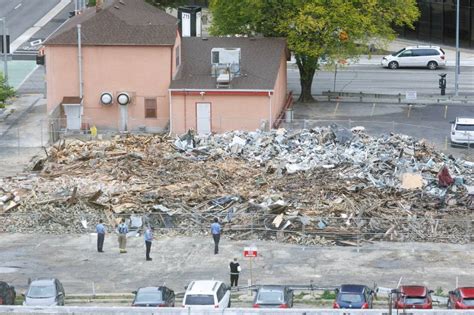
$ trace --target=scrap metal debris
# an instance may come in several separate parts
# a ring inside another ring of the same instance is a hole
[[[470,224],[474,217],[472,208],[473,164],[440,153],[426,143],[404,135],[394,134],[371,137],[360,126],[349,130],[336,126],[306,130],[290,131],[282,129],[272,131],[234,132],[198,137],[190,132],[176,139],[156,135],[140,136],[136,135],[118,136],[110,140],[85,142],[77,140],[62,142],[51,147],[42,163],[35,161],[31,172],[23,176],[0,179],[0,215],[3,221],[0,232],[81,233],[91,230],[100,218],[113,227],[119,217],[126,217],[136,229],[151,223],[165,233],[192,235],[209,233],[210,222],[217,216],[223,223],[225,235],[234,239],[256,238],[303,244],[352,245],[371,240],[456,242],[469,242],[472,238]]]

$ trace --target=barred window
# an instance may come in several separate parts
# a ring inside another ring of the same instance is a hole
[[[145,118],[157,118],[157,102],[156,98],[146,98],[145,101]]]

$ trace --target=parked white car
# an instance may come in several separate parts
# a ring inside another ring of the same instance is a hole
[[[451,134],[450,136],[452,144],[467,144],[474,143],[474,118],[464,118],[458,117],[455,121],[451,121]]]
[[[195,309],[224,309],[231,306],[230,295],[230,288],[221,281],[207,280],[201,280],[197,281],[192,281],[186,288],[182,306],[185,307]]]
[[[396,69],[400,67],[426,67],[431,70],[446,66],[446,55],[443,49],[437,46],[419,46],[411,47],[411,46],[402,49],[390,55],[388,55],[382,58],[381,65],[390,69]]]

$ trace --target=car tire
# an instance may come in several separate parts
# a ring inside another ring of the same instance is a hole
[[[437,62],[434,61],[430,61],[427,65],[428,69],[433,70],[435,70],[439,67],[438,66]]]
[[[396,61],[392,61],[388,64],[388,68],[393,70],[398,69],[399,65]]]

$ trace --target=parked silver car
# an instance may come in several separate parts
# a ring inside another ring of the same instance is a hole
[[[24,295],[25,299],[22,305],[29,306],[64,306],[65,294],[64,289],[61,283],[58,279],[52,278],[41,278],[32,281],[29,286],[27,291]]]

